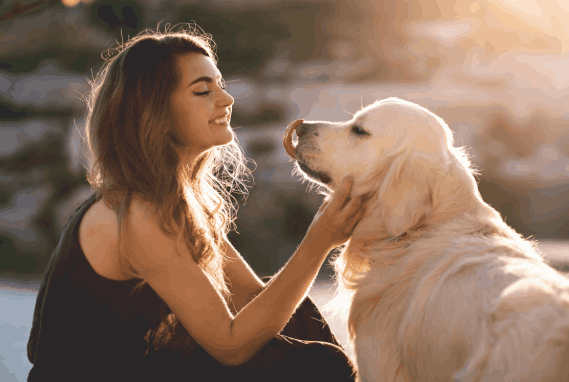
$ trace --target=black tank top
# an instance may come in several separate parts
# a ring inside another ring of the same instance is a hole
[[[147,284],[137,295],[131,294],[132,288],[140,280],[114,281],[98,275],[87,260],[79,245],[78,232],[79,224],[87,209],[97,201],[94,193],[72,214],[48,263],[37,297],[32,326],[27,348],[29,361],[34,364],[28,376],[28,382],[45,381],[138,381],[145,379],[147,366],[144,356],[148,346],[144,337],[151,328],[158,324],[161,299]]]

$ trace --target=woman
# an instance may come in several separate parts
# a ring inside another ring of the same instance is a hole
[[[27,355],[33,364],[27,381],[58,381],[223,380],[242,377],[251,380],[311,380],[322,377],[328,380],[353,380],[351,363],[328,329],[310,329],[313,318],[323,320],[306,294],[329,250],[347,241],[362,212],[362,200],[349,200],[350,181],[345,181],[340,191],[320,208],[299,248],[284,267],[264,285],[225,237],[235,213],[229,196],[247,170],[229,123],[233,102],[218,71],[211,39],[192,30],[138,35],[110,57],[92,85],[87,122],[87,140],[93,159],[87,178],[95,192],[71,217],[51,258],[38,295]]]

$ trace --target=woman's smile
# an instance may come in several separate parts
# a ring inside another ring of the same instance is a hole
[[[213,119],[215,120],[210,121],[211,124],[218,125],[224,125],[228,126],[229,124],[230,118],[230,114],[226,114],[226,115]]]

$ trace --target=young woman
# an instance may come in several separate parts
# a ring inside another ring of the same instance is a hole
[[[230,126],[233,98],[225,92],[224,82],[216,66],[213,41],[206,35],[184,29],[174,32],[140,34],[117,50],[97,76],[90,96],[87,123],[87,140],[93,160],[87,177],[95,193],[73,213],[50,260],[37,299],[27,356],[33,364],[27,381],[110,381],[241,380],[353,380],[352,365],[306,294],[329,250],[346,242],[362,213],[362,200],[349,198],[351,182],[345,181],[340,191],[321,206],[300,246],[288,262],[267,284],[260,280],[225,237],[236,213],[229,197],[247,171]]]

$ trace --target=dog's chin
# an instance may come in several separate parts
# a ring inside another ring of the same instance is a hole
[[[310,178],[314,180],[327,186],[331,184],[332,183],[332,179],[327,173],[313,170],[303,162],[301,161],[297,161],[298,166],[301,170],[303,172]]]

